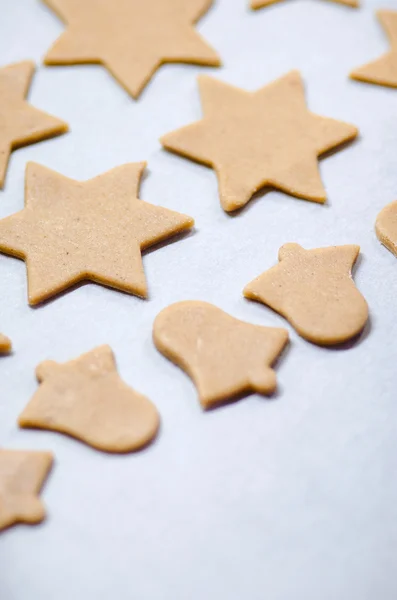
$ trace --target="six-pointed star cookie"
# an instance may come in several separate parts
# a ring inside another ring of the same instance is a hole
[[[36,163],[28,163],[26,171],[26,188],[25,209],[0,221],[0,252],[26,260],[28,275],[28,288],[29,304],[34,305],[51,297],[74,284],[87,279],[144,297],[148,294],[142,262],[141,250],[192,227],[194,222],[191,217],[139,200],[137,196],[145,163],[133,163],[124,165],[84,182],[69,179]]]
[[[397,11],[387,10],[381,10],[376,13],[379,20],[390,40],[391,46],[391,50],[376,60],[364,65],[353,71],[350,75],[351,79],[392,87],[397,87]]]
[[[251,0],[251,8],[255,9],[259,9],[282,1],[283,0]],[[345,5],[350,7],[354,7],[354,8],[359,6],[359,0],[329,0],[336,3]]]
[[[218,177],[221,203],[225,211],[233,211],[245,205],[256,191],[266,186],[272,186],[295,196],[321,203],[326,202],[326,195],[319,173],[317,161],[318,156],[356,137],[358,130],[353,125],[312,114],[306,107],[303,83],[299,72],[293,71],[283,77],[252,93],[231,86],[207,76],[200,76],[199,83],[204,115],[202,120],[166,135],[160,140],[165,148],[214,168]]]
[[[59,65],[85,63],[102,63],[124,87],[131,96],[137,97],[158,67],[165,62],[177,62],[216,66],[221,64],[218,55],[201,37],[194,28],[194,24],[211,6],[212,0],[60,0],[44,0],[60,17],[68,26],[67,30],[63,33],[46,55],[44,63]]]
[[[52,454],[48,452],[9,450],[0,449],[0,531],[16,523],[39,523],[45,518],[45,509],[38,496],[44,482],[52,465],[53,459]]]
[[[40,141],[66,132],[69,128],[63,121],[33,107],[25,100],[35,68],[34,62],[26,61],[7,66],[0,69],[0,188],[3,188],[9,157],[12,149]]]

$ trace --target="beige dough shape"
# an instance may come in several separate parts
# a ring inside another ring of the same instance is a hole
[[[153,338],[157,349],[169,359],[179,366],[191,377],[197,388],[201,405],[207,409],[223,402],[227,402],[238,395],[253,392],[264,394],[272,394],[276,388],[276,375],[271,366],[281,353],[288,341],[288,332],[283,329],[258,326],[238,320],[211,304],[199,301],[185,301],[171,305],[159,313],[155,320],[153,328]]]
[[[0,333],[0,354],[8,354],[11,350],[12,345],[10,339],[8,338],[4,335]]]
[[[397,201],[394,201],[382,209],[377,218],[375,227],[377,236],[381,243],[397,257]]]
[[[194,25],[208,10],[212,4],[211,0],[42,0],[53,9],[67,26],[66,30],[54,44],[45,57],[44,62],[48,65],[70,65],[86,63],[101,63],[126,90],[132,97],[137,98],[156,70],[164,63],[188,63],[212,66],[220,66],[221,62],[218,55],[195,30]]]
[[[33,524],[41,522],[45,516],[45,509],[39,497],[39,493],[50,470],[53,462],[53,455],[47,452],[12,450],[0,449],[0,531],[17,523],[24,523]]]
[[[251,8],[255,9],[259,9],[282,1],[284,0],[251,0]],[[357,0],[329,0],[336,3],[355,8],[359,6],[359,1]]]
[[[153,440],[159,428],[159,415],[155,406],[144,396],[138,393],[124,383],[117,372],[114,358],[111,348],[106,345],[97,348],[74,360],[61,364],[51,361],[45,361],[37,367],[36,373],[40,386],[18,419],[19,427],[52,430],[72,436],[99,450],[114,453],[125,453],[141,449]]]
[[[288,243],[279,249],[279,264],[265,272],[246,286],[243,293],[245,297],[266,304],[286,318],[301,336],[314,343],[321,345],[332,345],[345,342],[360,333],[368,320],[368,307],[366,301],[355,286],[351,274],[351,270],[358,257],[360,249],[358,245],[347,245],[306,250],[296,243]]]
[[[3,188],[10,154],[13,149],[41,141],[45,139],[59,135],[68,131],[68,125],[62,121],[42,111],[35,108],[25,100],[28,92],[35,69],[34,63],[30,61],[25,61],[7,66],[0,69],[0,188]]]
[[[357,80],[369,83],[392,87],[397,87],[397,11],[389,10],[381,10],[377,12],[377,16],[390,41],[391,47],[390,51],[379,58],[354,70],[350,75],[351,78]]]
[[[353,125],[316,115],[307,110],[302,79],[299,72],[293,71],[255,92],[248,92],[206,76],[199,77],[199,85],[204,117],[199,121],[163,136],[160,141],[166,149],[214,168],[218,177],[220,200],[225,211],[233,211],[246,205],[255,192],[267,186],[273,187],[300,198],[321,203],[326,202],[326,193],[321,180],[317,160],[319,156],[356,137],[358,132]]]
[[[142,263],[141,250],[174,236],[192,227],[194,223],[192,218],[165,208],[153,205],[138,199],[140,180],[146,163],[132,163],[124,165],[84,182],[72,180],[36,163],[28,163],[26,170],[25,197],[25,207],[22,211],[0,220],[0,252],[23,259],[27,262],[29,304],[35,305],[84,280],[89,280],[143,297],[147,297],[147,286]]]

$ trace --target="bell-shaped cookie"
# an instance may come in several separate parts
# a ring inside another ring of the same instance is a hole
[[[159,425],[159,415],[157,409],[149,400],[126,385],[119,377],[111,348],[105,345],[97,348],[78,358],[64,364],[59,364],[52,361],[45,361],[38,366],[36,372],[40,387],[19,417],[18,424],[24,428],[35,428],[52,430],[70,435],[99,450],[116,453],[123,453],[137,450],[147,445],[156,435]]]
[[[358,257],[360,249],[358,245],[348,245],[306,250],[296,243],[290,243],[281,247],[279,253],[279,264],[265,272],[246,286],[243,293],[245,297],[266,304],[286,318],[301,336],[314,343],[321,345],[332,345],[345,342],[360,333],[368,320],[368,307],[366,301],[356,287],[352,279],[351,270]]]
[[[270,395],[276,389],[276,376],[271,366],[282,351],[288,340],[287,330],[253,325],[234,318],[212,304],[199,301],[185,301],[171,305],[159,313],[155,320],[153,328],[153,339],[158,350],[188,373],[196,385],[201,405],[206,409],[222,402],[226,402],[238,395],[253,392]]]
[[[375,227],[377,236],[381,243],[397,257],[397,201],[394,201],[382,209],[377,218]]]

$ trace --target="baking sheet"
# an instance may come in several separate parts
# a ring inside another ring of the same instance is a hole
[[[101,66],[40,67],[32,83],[31,103],[69,122],[70,134],[13,152],[5,188],[0,194],[0,218],[23,208],[25,162],[36,161],[75,179],[87,179],[125,162],[148,160],[149,169],[139,194],[144,199],[194,216],[197,229],[189,236],[144,255],[151,299],[145,301],[92,284],[84,285],[36,309],[27,306],[25,264],[20,261],[0,256],[0,329],[13,339],[14,355],[0,360],[0,445],[11,448],[51,449],[57,460],[43,494],[49,518],[39,527],[17,526],[0,535],[0,600],[187,600],[372,600],[397,598],[396,558],[397,542],[396,259],[375,239],[374,224],[378,210],[397,197],[397,91],[348,81],[348,71],[388,50],[386,38],[374,16],[375,8],[397,8],[395,1],[364,0],[360,11],[319,0],[291,0],[257,12],[248,11],[245,0],[217,0],[198,28],[223,58],[222,70],[179,65],[163,66],[135,103]],[[362,135],[353,145],[321,161],[321,173],[330,199],[325,207],[274,192],[259,195],[238,216],[230,217],[220,209],[214,172],[161,150],[158,136],[201,117],[196,75],[206,72],[245,89],[255,89],[294,68],[300,69],[305,80],[309,107],[315,112],[357,124]],[[45,358],[66,361],[105,342],[115,350],[119,371],[126,382],[152,399],[161,413],[162,425],[158,440],[144,452],[122,457],[108,456],[56,433],[17,430],[16,418],[36,389],[34,367]],[[253,323],[288,327],[292,341],[277,369],[279,390],[271,400],[255,395],[206,414],[201,411],[191,380],[156,351],[150,338],[153,319],[164,306],[184,298],[209,300],[237,317]],[[282,318],[262,306],[242,299],[243,285],[276,262],[278,249],[284,242],[298,242],[307,248],[357,242],[363,250],[354,279],[370,305],[371,322],[356,345],[338,350],[321,349],[302,340]],[[0,0],[0,62],[4,64],[30,58],[38,63],[64,26],[39,0]]]

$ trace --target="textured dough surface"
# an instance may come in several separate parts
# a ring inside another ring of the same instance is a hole
[[[225,211],[233,211],[246,205],[255,192],[266,186],[274,187],[299,198],[321,203],[326,202],[326,193],[321,180],[317,159],[320,155],[335,148],[357,136],[358,130],[352,125],[313,114],[307,109],[302,78],[299,72],[293,71],[255,92],[248,92],[206,76],[199,77],[199,86],[204,116],[202,120],[165,135],[160,140],[166,149],[214,168],[218,177],[220,200]]]
[[[8,338],[4,335],[0,333],[0,354],[6,354],[10,352],[11,350],[12,345],[10,339]]]
[[[69,127],[63,121],[33,107],[25,99],[27,95],[35,69],[34,63],[30,61],[25,61],[7,66],[0,69],[0,189],[4,184],[10,154],[13,149],[41,141],[45,139],[67,132]]]
[[[25,209],[0,221],[0,252],[23,259],[27,262],[29,304],[35,305],[84,280],[89,280],[143,297],[147,297],[147,288],[140,251],[192,227],[194,223],[192,218],[138,199],[139,186],[145,163],[132,163],[121,166],[85,182],[72,180],[36,163],[28,163],[26,170]]]
[[[119,377],[111,348],[105,345],[97,348],[74,360],[61,364],[51,361],[45,361],[37,367],[36,373],[40,386],[20,416],[18,422],[21,427],[46,429],[67,434],[76,438],[99,450],[116,453],[123,453],[138,450],[146,445],[156,436],[159,426],[159,415],[155,406],[145,397],[126,385]]]
[[[220,403],[228,401],[237,395],[253,392],[264,394],[272,394],[276,388],[276,374],[270,367],[281,353],[288,341],[288,332],[283,329],[258,326],[244,322],[233,317],[211,304],[199,301],[185,301],[171,305],[159,313],[155,320],[153,328],[153,339],[158,350],[188,373],[198,389],[200,402],[205,409]]]
[[[382,209],[377,218],[375,227],[377,236],[381,243],[397,257],[397,201],[394,201]]]
[[[244,290],[245,297],[264,303],[288,319],[300,335],[312,342],[322,345],[331,345],[344,342],[355,336],[363,329],[368,318],[368,307],[366,301],[356,287],[351,276],[351,270],[359,255],[360,246],[348,245],[306,250],[297,244],[286,244],[279,249],[279,264],[265,272],[246,286]]]
[[[52,465],[53,456],[50,452],[27,451],[0,449],[0,531],[16,523],[26,523],[31,524],[41,522],[45,516],[45,509],[38,496]]]
[[[212,4],[211,0],[43,0],[47,5],[54,10],[67,25],[67,29],[54,44],[45,57],[45,64],[62,65],[70,65],[82,63],[100,63],[107,68],[132,97],[137,98],[158,67],[165,62],[178,62],[214,66],[221,64],[218,54],[207,44],[194,28],[194,24],[208,11]]]
[[[251,8],[255,9],[259,9],[276,3],[282,2],[284,0],[251,0]],[[351,7],[355,7],[354,8],[359,6],[359,0],[328,0],[340,4]]]

